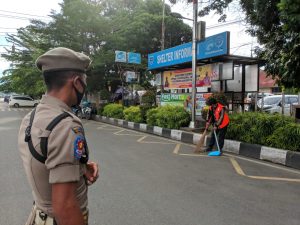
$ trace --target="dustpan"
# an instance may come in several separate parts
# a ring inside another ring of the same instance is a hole
[[[218,150],[210,152],[208,155],[209,156],[221,156],[222,154],[220,150],[220,149],[217,136],[216,133],[216,132],[217,131],[213,130],[214,135],[217,145]]]

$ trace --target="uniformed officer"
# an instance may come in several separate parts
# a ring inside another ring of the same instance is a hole
[[[84,225],[88,224],[88,211],[87,186],[93,183],[97,180],[99,171],[97,164],[88,160],[88,148],[82,124],[79,118],[74,115],[71,110],[71,106],[79,104],[85,91],[86,85],[86,76],[85,72],[90,63],[90,59],[85,55],[66,48],[59,47],[51,50],[40,56],[37,60],[36,65],[43,73],[44,80],[47,88],[47,92],[42,98],[39,105],[30,113],[24,118],[21,124],[18,141],[20,153],[28,180],[32,190],[34,201],[33,209],[25,225],[51,225],[55,224],[62,225]]]

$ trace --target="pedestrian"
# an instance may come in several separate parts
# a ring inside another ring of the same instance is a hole
[[[32,211],[25,225],[88,225],[88,220],[87,195],[88,187],[87,186],[92,184],[97,180],[99,171],[98,166],[95,162],[89,161],[89,152],[81,120],[72,113],[71,106],[79,105],[85,92],[86,84],[86,76],[85,72],[90,63],[90,59],[85,55],[66,48],[59,47],[51,50],[40,56],[35,63],[42,72],[47,91],[42,98],[39,105],[30,113],[26,115],[21,124],[18,141],[20,154],[22,159],[26,175],[33,193],[34,203]]]
[[[135,92],[134,99],[134,103],[135,105],[139,105],[140,103],[140,97],[137,90]]]
[[[184,101],[183,105],[185,110],[189,112],[190,114],[192,111],[192,99],[191,95],[187,95],[186,99]]]
[[[209,110],[207,115],[206,130],[212,123],[213,127],[213,128],[216,132],[221,153],[223,152],[223,149],[225,137],[229,123],[229,117],[226,111],[226,106],[225,106],[218,102],[215,98],[211,97],[207,99],[207,105],[210,105]],[[216,141],[213,132],[212,133],[209,144],[206,150],[207,151],[211,151],[214,146]]]

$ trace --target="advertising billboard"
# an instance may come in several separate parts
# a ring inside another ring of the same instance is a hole
[[[192,86],[192,70],[193,69],[190,68],[186,69],[168,71],[163,72],[163,85],[165,89],[178,89],[191,88]],[[196,86],[199,87],[211,87],[211,82],[212,78],[216,76],[219,71],[214,68],[218,68],[214,64],[210,64],[206,65],[197,67],[197,73]]]

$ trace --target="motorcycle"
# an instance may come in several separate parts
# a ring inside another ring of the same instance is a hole
[[[84,117],[86,118],[84,119],[90,120],[92,116],[92,108],[88,106],[84,106],[86,107],[83,107],[81,111],[82,111],[83,118]]]
[[[84,119],[90,120],[92,118],[93,108],[88,104],[89,105],[85,105],[73,107],[72,108],[73,113],[79,118],[81,119],[86,118]]]

